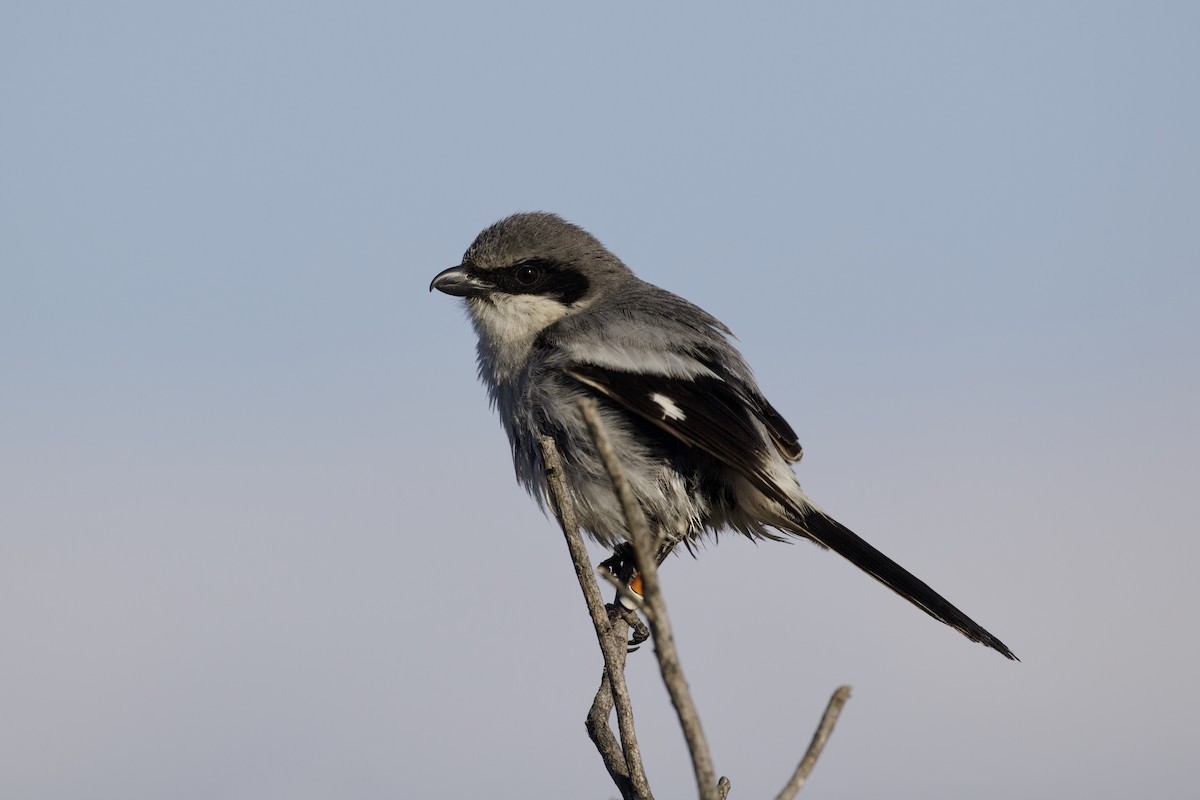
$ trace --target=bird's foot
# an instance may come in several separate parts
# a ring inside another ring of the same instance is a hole
[[[612,556],[600,563],[599,567],[607,571],[625,586],[638,598],[642,598],[643,590],[641,577],[637,570],[632,544],[623,541],[615,548]],[[622,620],[628,624],[633,632],[628,644],[631,652],[650,637],[649,630],[636,613],[637,602],[622,592],[618,594],[613,603],[607,605],[610,621]]]
[[[646,624],[640,618],[635,610],[627,607],[620,602],[605,605],[611,623],[622,621],[628,625],[632,632],[630,638],[627,642],[628,652],[635,652],[646,641],[650,638],[650,631]]]

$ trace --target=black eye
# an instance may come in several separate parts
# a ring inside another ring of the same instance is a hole
[[[525,264],[517,267],[515,274],[516,281],[520,286],[528,288],[533,286],[539,282],[542,276],[542,271],[540,267],[529,264]]]

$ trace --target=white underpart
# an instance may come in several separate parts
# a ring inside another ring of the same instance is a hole
[[[472,298],[468,303],[468,308],[480,339],[482,366],[489,370],[496,381],[508,380],[518,374],[525,364],[527,355],[538,333],[567,314],[569,309],[558,300],[538,295],[510,295],[496,292],[488,300]]]
[[[686,419],[686,415],[672,399],[660,393],[651,393],[650,399],[661,407],[665,418],[674,420],[681,421]]]

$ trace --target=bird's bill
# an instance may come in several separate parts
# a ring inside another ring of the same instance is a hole
[[[471,297],[493,289],[492,285],[468,273],[466,269],[460,265],[444,270],[434,277],[430,285],[430,291],[436,289],[449,295],[460,297]]]

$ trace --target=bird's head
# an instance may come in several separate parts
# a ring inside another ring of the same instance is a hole
[[[480,339],[481,365],[486,355],[497,373],[508,373],[519,367],[538,333],[563,318],[586,308],[598,298],[619,290],[621,283],[632,279],[632,272],[591,234],[553,214],[540,212],[514,214],[481,231],[464,255],[461,264],[438,273],[429,289],[464,298]]]

